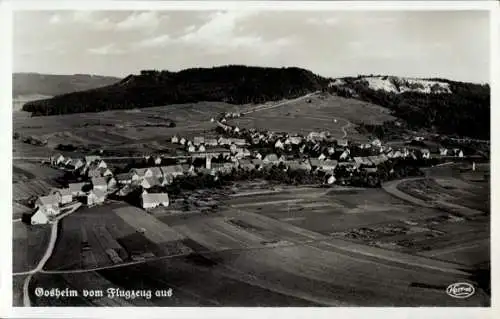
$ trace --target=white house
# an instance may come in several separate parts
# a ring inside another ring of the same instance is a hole
[[[340,159],[344,160],[348,158],[350,154],[349,150],[344,150],[340,156]]]
[[[326,184],[330,184],[329,185],[333,184],[336,180],[334,175],[332,174],[330,175],[328,175],[326,179]]]
[[[217,146],[218,144],[217,139],[213,138],[209,138],[205,139],[205,145],[210,146]]]
[[[160,167],[161,171],[163,172],[163,176],[165,177],[169,175],[173,177],[175,177],[180,176],[184,174],[183,169],[181,165],[172,165],[168,166],[164,166]]]
[[[39,196],[35,203],[35,208],[37,208],[42,211],[48,216],[56,215],[60,213],[59,206],[59,196],[55,195],[50,195],[46,196]]]
[[[117,187],[117,180],[113,177],[109,177],[107,178],[106,179],[107,185],[107,189],[110,190],[111,190]]]
[[[266,163],[278,163],[279,161],[278,156],[276,154],[272,153],[267,155],[263,158],[263,162]]]
[[[439,151],[441,156],[446,156],[448,152],[448,149],[444,148],[440,148]]]
[[[348,146],[348,142],[347,139],[339,139],[336,141],[338,146],[342,147],[346,147]]]
[[[427,149],[421,149],[421,152],[422,158],[427,159],[431,158],[430,157],[430,151]]]
[[[318,160],[320,160],[321,161],[326,159],[326,157],[323,153],[319,155]]]
[[[48,218],[44,211],[37,209],[35,213],[31,216],[31,225],[46,224],[49,222]]]
[[[175,143],[175,144],[179,143],[179,137],[176,135],[175,135],[171,137],[171,143]]]
[[[57,154],[53,156],[52,156],[50,160],[53,165],[59,165],[63,163],[65,159],[63,155],[61,154]]]
[[[382,145],[381,141],[379,139],[375,139],[371,142],[371,146],[372,145],[375,147],[381,147]]]
[[[193,144],[196,146],[198,146],[204,143],[205,141],[204,137],[194,137],[193,140]]]
[[[108,168],[99,168],[99,172],[100,176],[105,177],[113,176],[113,172]]]
[[[131,184],[133,181],[133,177],[139,178],[138,177],[137,175],[130,172],[127,173],[124,173],[116,175],[116,181],[120,184]]]
[[[141,195],[142,203],[142,207],[145,209],[149,209],[154,208],[160,206],[168,207],[169,205],[169,197],[167,193],[144,193]]]
[[[85,165],[84,161],[82,159],[78,158],[79,159],[75,159],[72,163],[73,166],[75,170],[79,169]]]
[[[187,151],[190,152],[194,152],[196,151],[196,147],[194,145],[190,145],[187,147]]]
[[[140,185],[145,189],[148,189],[154,186],[156,186],[161,185],[161,184],[158,178],[150,177],[146,178],[145,178],[142,180]]]
[[[93,186],[93,189],[99,189],[104,192],[108,191],[107,190],[107,185],[108,185],[104,177],[96,177],[91,179],[91,182]]]
[[[160,165],[162,161],[162,160],[161,156],[156,156],[155,155],[154,160],[155,165]]]
[[[186,140],[183,136],[179,141],[179,142],[181,145],[185,145],[186,144]]]
[[[198,152],[205,152],[206,150],[205,146],[203,145],[199,145],[198,150]]]
[[[130,172],[137,175],[138,178],[136,179],[148,178],[146,177],[151,177],[153,176],[153,172],[149,169],[151,168],[132,168]]]
[[[106,193],[100,189],[92,189],[87,196],[87,205],[93,205],[100,204],[104,203],[106,195]]]
[[[284,149],[284,145],[281,141],[281,140],[278,139],[275,144],[274,147],[277,149]]]
[[[66,204],[72,202],[73,198],[71,191],[69,188],[65,188],[63,189],[55,189],[50,192],[50,195],[56,195],[58,198],[59,203],[64,204]]]
[[[160,167],[150,167],[149,170],[151,173],[151,177],[155,177],[158,178],[163,176],[163,173]]]

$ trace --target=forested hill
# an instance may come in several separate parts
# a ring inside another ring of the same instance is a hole
[[[83,74],[65,75],[59,75],[32,73],[13,73],[13,90],[12,94],[13,98],[24,96],[31,96],[35,95],[48,96],[52,96],[86,90],[106,86],[120,81],[120,79],[115,77],[100,76]]]
[[[398,77],[382,76],[359,76],[337,79],[329,83],[329,90],[339,95],[363,100],[389,108],[393,115],[405,121],[412,129],[426,128],[439,133],[483,139],[490,139],[490,86],[486,84],[477,84],[453,81],[442,79],[410,79]]]
[[[30,102],[23,106],[24,111],[32,112],[34,116],[72,113],[95,112],[116,109],[142,108],[154,106],[202,101],[221,101],[234,104],[261,103],[268,101],[297,97],[327,87],[328,80],[303,69],[293,67],[287,68],[271,68],[231,65],[219,67],[187,69],[179,72],[159,71],[143,71],[138,75],[130,75],[117,83],[100,88],[56,96],[50,99]]]

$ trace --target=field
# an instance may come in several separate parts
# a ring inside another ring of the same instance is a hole
[[[307,135],[310,131],[328,131],[335,137],[340,138],[345,137],[345,131],[351,140],[366,140],[355,129],[355,123],[381,124],[382,122],[395,119],[389,113],[387,109],[371,104],[352,99],[347,99],[336,96],[329,95],[325,96],[317,94],[311,97],[311,103],[306,102],[310,99],[304,99],[281,106],[250,113],[241,118],[229,121],[240,127],[249,128],[255,128],[276,131],[285,131],[291,133],[299,133]],[[244,110],[252,111],[251,107]]]
[[[217,118],[219,114],[226,112],[240,112],[257,109],[262,106],[248,105],[234,105],[217,102],[201,102],[192,104],[171,105],[131,110],[118,110],[95,113],[87,113],[40,117],[28,117],[25,112],[13,112],[13,130],[23,136],[33,135],[46,139],[48,143],[46,146],[35,146],[24,143],[19,140],[14,140],[13,151],[15,157],[40,157],[49,156],[58,144],[72,144],[76,146],[91,146],[95,148],[105,148],[109,150],[124,151],[132,149],[142,152],[153,152],[169,147],[168,140],[174,133],[189,138],[198,135],[214,134],[215,124],[210,122],[210,118]],[[355,131],[355,124],[360,122],[371,123],[379,123],[393,118],[386,109],[367,103],[330,95],[326,96],[313,95],[309,104],[304,99],[288,101],[277,107],[252,113],[229,122],[242,127],[294,132],[307,134],[312,131],[328,130],[335,136],[340,138],[347,134],[350,139],[366,140]],[[176,122],[176,127],[166,127],[165,123],[169,120]],[[272,102],[267,105],[275,105],[279,102]]]
[[[189,253],[190,249],[181,243],[184,238],[149,214],[141,210],[124,203],[112,203],[108,205],[81,209],[75,214],[70,215],[62,220],[60,225],[56,248],[45,268],[49,270],[74,269],[85,269],[110,266],[114,264],[133,261],[133,258],[163,256],[184,253]]]
[[[30,226],[19,221],[17,222],[13,222],[13,250],[12,248],[13,256],[13,272],[22,272],[31,270],[36,266],[43,255],[44,254],[48,244],[50,235],[50,227],[45,225]]]

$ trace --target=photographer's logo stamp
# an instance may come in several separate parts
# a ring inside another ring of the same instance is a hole
[[[475,289],[473,285],[465,282],[461,282],[459,283],[455,283],[448,286],[446,290],[446,293],[450,296],[454,298],[463,299],[471,297],[475,293]]]

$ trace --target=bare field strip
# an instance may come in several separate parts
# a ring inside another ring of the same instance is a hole
[[[13,272],[21,272],[28,271],[35,268],[45,251],[49,242],[50,232],[50,227],[43,225],[35,226],[27,225],[21,222],[12,223],[13,231],[12,254],[13,266]]]

